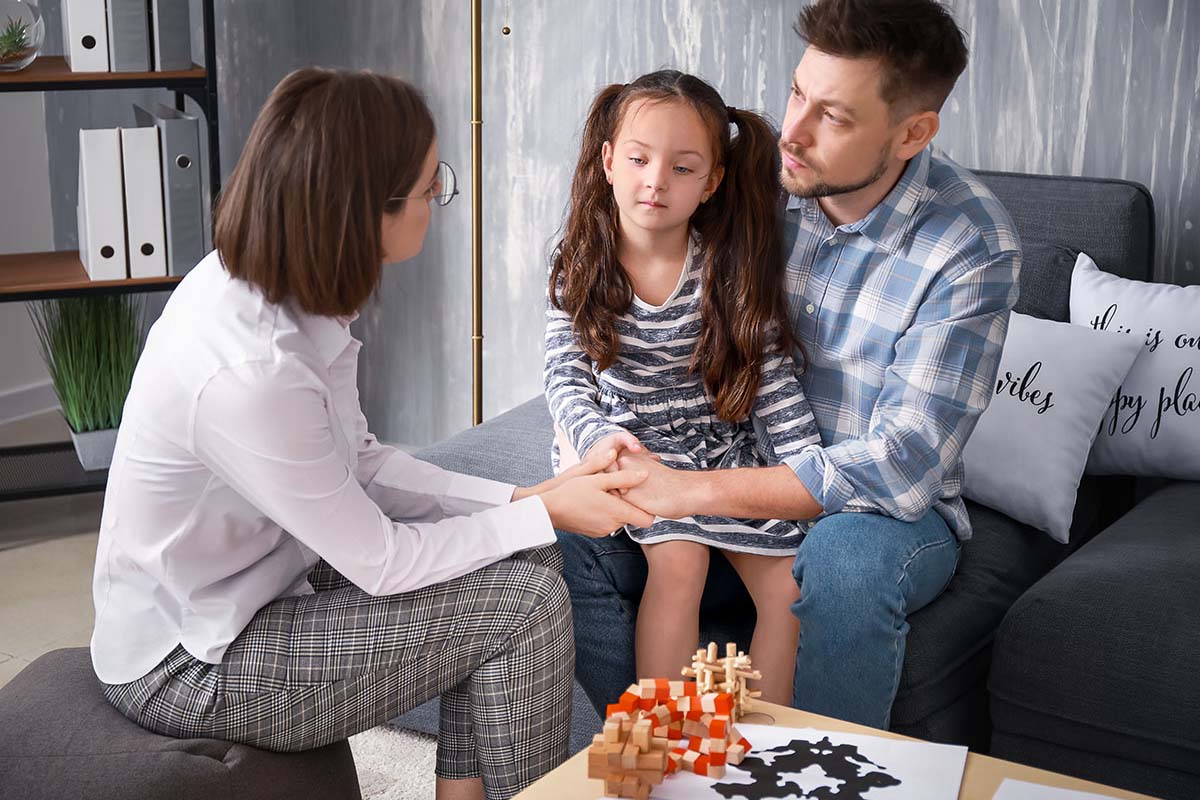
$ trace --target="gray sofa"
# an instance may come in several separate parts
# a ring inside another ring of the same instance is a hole
[[[1152,493],[1129,477],[1086,477],[1080,485],[1069,547],[1052,542],[1047,536],[992,509],[967,502],[976,534],[963,548],[958,572],[941,598],[911,616],[905,663],[892,717],[892,730],[929,740],[967,744],[974,749],[1169,797],[1200,797],[1200,643],[1195,620],[1200,611],[1200,484],[1177,483]],[[1066,322],[1071,272],[1077,251],[1084,250],[1107,272],[1149,281],[1154,249],[1154,210],[1145,188],[1129,182],[982,172],[981,176],[1013,215],[1025,247],[1018,312]],[[526,485],[548,478],[551,423],[544,399],[539,396],[505,414],[422,451],[419,456],[447,468]],[[723,558],[713,560],[702,606],[702,640],[749,642],[753,605]],[[598,728],[598,719],[577,688],[572,744],[578,750]],[[613,626],[630,625],[641,587],[613,587],[622,610]],[[399,719],[399,724],[436,731],[435,707],[427,706]],[[569,540],[568,555],[587,551],[588,544]],[[601,707],[616,698],[591,696],[591,706]],[[579,659],[589,658],[588,643],[580,642]]]

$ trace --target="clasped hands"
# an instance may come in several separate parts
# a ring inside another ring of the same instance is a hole
[[[686,514],[686,475],[665,466],[630,433],[622,431],[605,437],[594,444],[579,463],[563,471],[556,477],[532,487],[516,489],[513,501],[536,494],[540,496],[554,526],[559,529],[596,537],[606,536],[626,524],[647,528],[656,517],[676,518]]]

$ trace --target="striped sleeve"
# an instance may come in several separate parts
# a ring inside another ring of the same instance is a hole
[[[544,386],[551,414],[557,426],[563,430],[581,459],[595,443],[609,434],[623,432],[623,428],[608,421],[598,404],[598,387],[593,371],[593,362],[578,344],[570,315],[547,301],[546,348],[544,374]]]
[[[780,460],[800,452],[804,447],[820,443],[820,434],[812,411],[795,373],[794,364],[790,356],[776,349],[769,352],[764,356],[758,390],[751,413],[767,429],[776,458]]]

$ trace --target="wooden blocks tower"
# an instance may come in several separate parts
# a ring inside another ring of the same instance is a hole
[[[743,652],[738,651],[734,642],[726,644],[726,656],[718,659],[717,643],[709,643],[708,649],[697,649],[691,667],[682,668],[682,675],[695,678],[699,694],[717,691],[731,695],[735,701],[731,713],[734,723],[750,710],[753,699],[761,696],[760,692],[750,691],[746,683],[747,679],[758,680],[762,678],[760,671],[751,669],[751,659]]]

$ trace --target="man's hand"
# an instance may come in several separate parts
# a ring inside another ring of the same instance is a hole
[[[660,459],[644,451],[643,455],[627,454],[618,457],[617,466],[622,471],[631,470],[647,473],[645,480],[626,490],[623,499],[645,511],[663,518],[677,519],[698,512],[692,499],[701,486],[706,473],[673,469],[660,463]]]

